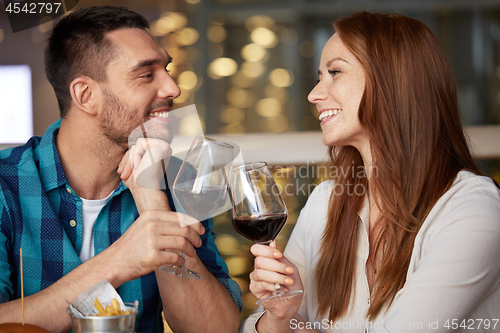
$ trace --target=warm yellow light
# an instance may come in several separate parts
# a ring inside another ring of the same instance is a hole
[[[219,43],[224,41],[227,35],[226,29],[222,26],[217,25],[210,27],[207,32],[207,36],[210,41],[215,43]]]
[[[276,69],[274,69],[269,75],[269,79],[272,84],[278,87],[286,87],[290,86],[293,82],[294,81],[294,77],[292,72],[288,70],[280,68]]]
[[[225,109],[224,109],[221,114],[221,119],[224,123],[228,124],[233,123],[241,123],[244,121],[245,117],[245,113],[243,110],[233,107],[229,107]]]
[[[250,99],[250,93],[246,90],[235,87],[233,87],[228,90],[226,94],[226,99],[229,104],[240,107],[246,107],[249,103]]]
[[[194,72],[190,71],[184,71],[178,76],[177,81],[179,87],[183,90],[185,89],[190,90],[194,89],[197,85],[198,81],[198,77],[197,76]]]
[[[3,41],[4,37],[4,33],[3,29],[0,29],[0,43]]]
[[[236,86],[243,88],[248,88],[254,85],[254,80],[243,74],[241,70],[231,77],[231,83]]]
[[[249,267],[249,263],[247,259],[243,257],[232,257],[228,259],[226,259],[226,263],[228,267],[229,271],[231,275],[240,275],[246,273],[247,267]]]
[[[288,101],[289,97],[288,93],[286,89],[282,87],[278,87],[274,85],[270,84],[265,87],[265,93],[266,97],[277,98],[280,102],[284,103]]]
[[[241,53],[242,57],[247,61],[253,61],[251,62],[259,61],[263,60],[266,56],[267,52],[265,48],[259,45],[252,43],[248,44],[242,48]]]
[[[181,90],[181,95],[175,99],[175,103],[180,104],[187,102],[191,96],[191,92],[188,90]],[[181,123],[181,127],[183,126]],[[187,124],[186,126],[188,126]]]
[[[246,20],[245,24],[246,28],[250,31],[258,27],[264,27],[268,28],[272,27],[275,23],[273,19],[268,16],[262,15],[255,15],[257,16],[253,16]]]
[[[227,76],[231,76],[235,74],[238,68],[237,63],[233,59],[229,58],[221,57],[223,58],[218,58],[212,61],[208,68],[209,73],[213,74],[215,76],[222,77]]]
[[[199,34],[197,30],[193,28],[188,27],[181,30],[177,33],[177,42],[181,45],[190,45],[195,44],[199,37]]]
[[[278,99],[272,98],[266,98],[259,100],[256,104],[256,111],[260,116],[265,117],[273,117],[279,115],[282,111],[282,104]]]
[[[196,115],[192,114],[180,120],[179,133],[181,135],[198,135],[199,124],[200,122],[203,129],[205,126],[203,121],[204,120],[199,117]],[[177,101],[177,98],[176,100],[173,101]]]
[[[186,15],[182,13],[176,12],[166,12],[162,14],[162,19],[165,18],[169,18],[167,19],[172,20],[173,30],[177,30],[182,28],[186,26],[188,21]]]
[[[256,78],[260,76],[265,72],[265,65],[259,62],[244,62],[241,66],[241,73],[245,76],[249,78]]]
[[[171,32],[175,29],[174,22],[170,17],[166,16],[154,22],[153,25],[157,33],[157,35],[165,35]]]
[[[286,131],[288,128],[288,120],[284,115],[280,114],[275,116],[267,118],[269,130],[276,133]]]
[[[215,242],[219,251],[222,255],[234,255],[238,253],[240,248],[238,240],[233,236],[228,234],[218,234],[215,240]]]
[[[315,49],[314,44],[310,41],[304,41],[300,43],[299,47],[299,51],[302,56],[307,58],[311,58],[313,57],[315,53]]]
[[[201,2],[201,0],[185,0],[186,3],[191,4],[197,4]]]
[[[245,127],[240,123],[231,123],[224,127],[222,132],[226,134],[238,134],[245,133]]]
[[[174,47],[170,48],[167,47],[166,50],[169,55],[172,59],[172,63],[176,64],[177,65],[184,63],[187,59],[187,53],[185,50],[178,48]]]
[[[251,32],[250,37],[253,42],[264,47],[269,48],[276,46],[278,40],[277,37],[274,32],[267,28],[262,27],[258,27]]]

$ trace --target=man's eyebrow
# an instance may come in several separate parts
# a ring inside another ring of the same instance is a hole
[[[144,60],[138,63],[130,69],[129,73],[132,73],[140,70],[144,68],[145,67],[161,64],[162,60],[158,58],[154,58],[156,59],[150,59]],[[172,62],[172,58],[170,57],[169,57],[166,64],[167,65]]]

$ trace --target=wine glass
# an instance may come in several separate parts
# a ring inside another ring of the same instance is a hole
[[[173,184],[173,194],[177,202],[178,207],[188,215],[200,221],[204,220],[213,216],[225,206],[228,200],[228,175],[232,165],[233,155],[233,146],[227,143],[201,136],[196,136],[184,160]],[[200,274],[190,270],[184,266],[178,266],[173,265],[159,267],[168,272],[179,276],[197,279],[201,278]],[[182,252],[181,256],[186,256]]]
[[[288,214],[286,206],[277,186],[270,170],[265,162],[255,162],[257,163],[246,164],[236,168],[232,169],[230,179],[230,190],[232,205],[232,221],[234,229],[243,236],[259,244],[269,245],[276,237],[285,225]],[[276,283],[274,291],[272,296],[257,301],[256,304],[272,299],[282,299],[297,296],[302,294],[303,290],[290,291],[286,292],[280,284]]]

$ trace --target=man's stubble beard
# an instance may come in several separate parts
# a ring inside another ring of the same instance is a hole
[[[104,106],[100,125],[102,134],[112,143],[120,147],[125,151],[140,138],[144,137],[161,139],[171,143],[173,138],[173,134],[171,128],[171,124],[161,123],[152,119],[147,119],[147,115],[152,110],[164,107],[171,107],[173,103],[172,100],[163,100],[147,107],[139,124],[137,124],[137,116],[140,112],[129,105],[123,102],[114,94],[106,90],[103,91],[104,101]],[[144,136],[143,128],[146,132]]]

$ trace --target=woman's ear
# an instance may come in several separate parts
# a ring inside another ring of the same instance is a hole
[[[98,111],[97,108],[98,100],[98,86],[95,81],[87,77],[78,77],[73,80],[70,85],[70,92],[74,106],[78,109],[87,113],[93,116],[97,115]]]

